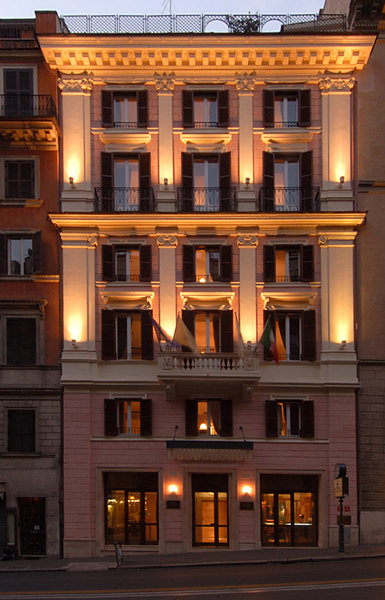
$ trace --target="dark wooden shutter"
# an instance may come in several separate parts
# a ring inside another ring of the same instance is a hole
[[[102,206],[100,207],[102,211],[109,212],[113,209],[113,155],[109,153],[103,152],[101,154],[101,173],[102,195]]]
[[[229,124],[229,94],[228,90],[218,91],[218,97],[217,95],[218,101],[218,125],[220,126],[227,127]]]
[[[140,281],[150,282],[152,278],[152,244],[140,246]]]
[[[220,211],[229,211],[234,210],[235,207],[232,206],[231,181],[231,153],[229,152],[219,154],[219,172],[220,194],[220,200],[221,198],[220,207]]]
[[[36,231],[32,236],[32,247],[33,269],[33,273],[39,273],[41,270],[41,231]]]
[[[114,281],[114,250],[113,246],[107,245],[102,245],[102,276],[105,281]]]
[[[263,90],[263,121],[264,127],[274,127],[274,92],[270,90]]]
[[[182,95],[183,127],[194,127],[193,106],[193,92],[186,90],[182,90]]]
[[[140,436],[152,436],[152,403],[151,399],[142,399],[140,402]]]
[[[137,92],[137,127],[147,127],[148,123],[148,94],[147,90],[141,90]]]
[[[101,317],[102,315],[102,360],[113,360],[116,358],[115,351],[115,312],[108,310],[102,310]]]
[[[261,207],[263,211],[272,212],[274,209],[274,154],[269,152],[263,152],[263,176],[264,198],[264,206]]]
[[[221,352],[225,352],[232,353],[233,351],[233,310],[225,310],[220,312],[221,318]]]
[[[193,208],[193,155],[188,153],[182,153],[182,203],[181,210],[187,212],[191,212]]]
[[[301,257],[302,264],[301,269],[302,281],[309,282],[314,280],[314,261],[313,256],[314,252],[313,251],[314,249],[312,245],[302,246]]]
[[[233,418],[232,399],[227,399],[225,400],[221,400],[220,405],[221,420],[221,424],[220,435],[223,436],[233,436]]]
[[[224,281],[229,282],[233,279],[232,258],[232,245],[225,245],[220,247],[220,257],[221,263],[220,268],[221,280]]]
[[[301,437],[310,438],[314,438],[314,401],[304,401],[302,404],[302,418]]]
[[[7,249],[7,236],[4,234],[0,234],[0,275],[4,275],[8,273]]]
[[[302,360],[313,361],[316,359],[316,330],[315,311],[313,310],[303,311],[303,338],[302,342],[303,352]]]
[[[148,310],[141,310],[141,338],[142,356],[142,360],[153,360],[153,329],[151,315],[152,317],[152,311]]]
[[[274,311],[268,310],[264,310],[264,326],[265,326],[268,319],[270,318],[270,321],[273,328],[275,334],[275,316]],[[274,357],[272,353],[267,347],[263,345],[263,357],[265,361],[270,361],[274,360]]]
[[[151,178],[150,153],[139,153],[139,175],[140,197],[140,211],[147,212],[153,208],[150,204],[150,192]]]
[[[182,310],[182,318],[183,322],[186,326],[192,335],[195,340],[195,312],[191,310]],[[192,352],[191,348],[184,346],[182,346],[182,351],[185,352]]]
[[[265,431],[266,437],[278,437],[278,430],[277,409],[277,405],[275,401],[265,401]]]
[[[101,93],[102,109],[102,127],[114,127],[113,101],[113,92],[104,90],[103,89]]]
[[[4,93],[7,94],[11,93],[14,94],[33,94],[33,69],[4,69]]]
[[[299,120],[298,125],[302,127],[306,127],[310,126],[311,122],[311,103],[310,90],[299,90],[299,110],[298,112],[299,116]]]
[[[198,436],[198,414],[197,403],[195,400],[187,399],[185,402],[185,436]]]
[[[196,278],[195,259],[195,248],[192,246],[184,244],[182,248],[183,250],[183,280],[186,282],[195,282]]]
[[[301,210],[305,212],[312,212],[313,208],[312,197],[313,190],[312,189],[312,151],[306,151],[301,156],[301,185],[302,203]]]
[[[264,282],[275,282],[276,277],[275,266],[275,247],[270,245],[264,245]]]
[[[104,432],[105,436],[118,436],[117,417],[117,401],[114,399],[104,399]]]

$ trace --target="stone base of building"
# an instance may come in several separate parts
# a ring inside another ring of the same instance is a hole
[[[361,511],[360,516],[360,544],[381,544],[385,543],[385,510],[372,510],[370,511]]]
[[[349,546],[355,546],[359,544],[359,530],[358,526],[344,526],[344,545]],[[339,530],[338,526],[329,528],[329,546],[334,548],[339,546]]]
[[[96,541],[97,540],[71,540],[65,539],[63,542],[63,558],[87,558],[96,557],[100,556],[100,549]]]

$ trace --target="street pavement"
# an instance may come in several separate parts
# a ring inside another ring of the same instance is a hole
[[[347,560],[371,558],[385,558],[385,545],[362,545],[358,546],[345,546],[345,552],[339,552],[338,548],[274,548],[263,548],[254,550],[242,551],[225,550],[199,551],[181,554],[159,554],[155,552],[145,552],[135,553],[123,552],[122,562],[118,567],[115,554],[111,554],[92,558],[76,559],[33,558],[29,559],[22,558],[11,561],[0,561],[0,572],[86,571],[98,571],[112,569],[126,569],[176,567],[213,565],[222,565],[282,563],[337,560]]]

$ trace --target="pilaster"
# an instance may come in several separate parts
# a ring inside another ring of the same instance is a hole
[[[240,327],[243,339],[245,343],[250,341],[253,345],[256,343],[257,320],[256,307],[256,287],[255,283],[256,271],[256,249],[258,245],[258,236],[257,232],[244,232],[238,231],[237,243],[239,250],[239,279],[240,283],[239,296],[239,307]]]
[[[161,202],[160,210],[169,210],[168,204],[174,200],[175,203],[175,196],[169,186],[172,186],[174,181],[173,163],[173,93],[175,82],[174,73],[162,73],[164,74],[155,73],[155,87],[158,94],[159,129],[158,142],[159,146],[158,150],[159,154],[159,182],[162,192],[160,200]]]
[[[160,325],[171,338],[175,330],[176,320],[176,298],[175,294],[176,284],[176,250],[178,243],[178,239],[174,232],[159,232],[157,236],[157,243],[159,250],[159,273],[160,283],[159,296],[160,318]]]
[[[239,178],[240,186],[238,198],[239,211],[255,211],[255,193],[253,189],[254,175],[253,164],[253,96],[256,84],[256,80],[255,73],[240,75],[236,81],[236,88],[238,93],[239,103]]]

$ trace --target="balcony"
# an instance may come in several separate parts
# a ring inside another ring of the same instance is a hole
[[[0,142],[10,146],[24,147],[26,143],[33,149],[58,149],[58,138],[60,133],[57,121],[57,111],[52,96],[48,95],[18,94],[0,94]]]
[[[202,213],[223,212],[235,212],[237,208],[236,187],[195,187],[193,188],[178,188],[177,192],[178,196],[178,212],[184,212],[191,213],[198,212]]]
[[[262,187],[259,192],[258,205],[259,212],[318,212],[320,209],[320,194],[319,187],[278,187],[272,188]]]
[[[259,378],[259,362],[254,349],[246,349],[241,352],[224,353],[212,352],[205,352],[199,353],[183,352],[174,348],[170,349],[163,349],[158,356],[158,371],[157,375],[160,382],[164,387],[167,399],[172,400],[182,395],[204,391],[208,393],[225,394],[233,393],[245,400],[251,400],[252,393],[254,385]]]
[[[147,213],[154,212],[155,208],[155,200],[153,188],[116,187],[108,188],[98,187],[94,189],[95,193],[95,212],[100,213],[132,213],[130,212]]]

